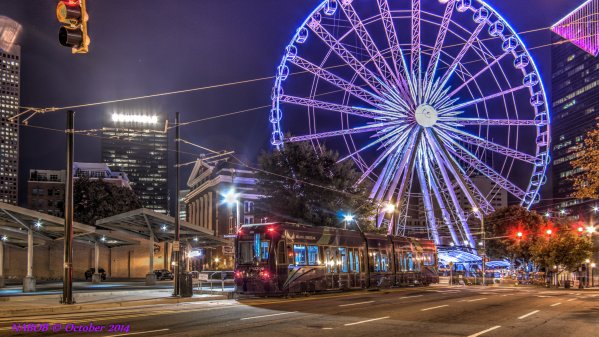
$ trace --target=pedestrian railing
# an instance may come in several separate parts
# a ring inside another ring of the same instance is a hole
[[[194,285],[194,289],[197,284],[198,290],[202,290],[203,286],[209,284],[210,286],[210,290],[214,290],[216,284],[216,290],[220,286],[220,291],[225,291],[225,285],[234,285],[234,275],[233,271],[204,271],[202,272],[193,272],[194,278],[193,277]]]

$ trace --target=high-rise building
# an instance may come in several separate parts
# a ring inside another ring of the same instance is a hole
[[[17,204],[18,198],[18,167],[19,159],[18,155],[19,145],[19,133],[18,120],[10,120],[19,112],[20,100],[20,47],[14,45],[9,53],[0,49],[0,202],[12,204]]]
[[[552,124],[553,198],[559,201],[558,208],[565,208],[579,204],[581,200],[569,199],[573,191],[571,179],[580,173],[580,169],[571,165],[572,160],[576,159],[582,148],[585,135],[588,131],[597,127],[599,115],[599,58],[594,56],[575,44],[569,43],[555,43],[552,47],[552,101],[553,117]],[[556,34],[553,34],[553,42],[563,42],[562,38]]]
[[[102,162],[106,163],[113,170],[126,173],[129,179],[132,188],[139,197],[143,207],[168,215],[168,156],[167,152],[168,140],[164,125],[164,116],[115,113],[107,116],[102,131]]]

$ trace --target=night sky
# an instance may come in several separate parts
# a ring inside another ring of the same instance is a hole
[[[69,49],[58,44],[58,23],[55,17],[56,0],[0,0],[0,15],[5,15],[21,23],[24,29],[18,43],[22,46],[21,91],[21,106],[57,107],[137,96],[272,76],[286,45],[299,24],[321,0],[88,0],[89,24],[91,40],[90,53],[86,55],[72,55]],[[78,109],[76,117],[76,129],[98,129],[104,116],[113,111],[143,111],[149,113],[168,113],[172,122],[175,110],[182,113],[182,122],[270,104],[271,79],[243,85],[131,102]],[[242,157],[254,162],[259,151],[269,148],[270,126],[268,122],[268,108],[182,127],[182,138],[219,150],[234,150]],[[20,163],[20,201],[26,200],[26,180],[30,168],[64,169],[64,133],[21,126]],[[489,4],[493,6],[519,31],[548,27],[580,4],[582,0],[488,0]],[[77,136],[75,161],[100,162],[100,139]],[[30,122],[35,125],[64,129],[66,112],[60,111],[36,117]],[[550,94],[550,47],[533,50],[547,87]],[[550,30],[520,36],[529,48],[550,42]],[[196,158],[191,154],[182,154],[182,163]],[[197,149],[183,146],[182,151],[197,153]],[[182,171],[182,186],[187,179],[188,169]]]

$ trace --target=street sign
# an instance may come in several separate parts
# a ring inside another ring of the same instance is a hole
[[[227,234],[222,236],[224,237],[222,238],[234,238],[238,235],[234,234]]]
[[[198,280],[201,281],[208,281],[209,279],[209,275],[206,273],[199,273],[198,276]]]
[[[173,241],[173,251],[177,251],[176,252],[180,251],[180,241]]]

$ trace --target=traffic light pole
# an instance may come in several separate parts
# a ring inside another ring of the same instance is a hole
[[[73,172],[74,150],[74,116],[75,112],[72,110],[67,111],[67,127],[66,131],[67,135],[66,139],[67,143],[66,152],[67,161],[66,166],[66,179],[65,202],[65,221],[64,244],[64,259],[63,288],[63,292],[61,300],[62,304],[74,304],[72,293],[72,272],[73,266],[72,262],[73,248]]]
[[[180,170],[179,166],[180,158],[179,152],[180,142],[179,143],[180,135],[180,126],[179,128],[180,121],[179,112],[176,112],[175,123],[175,145],[176,151],[175,155],[176,161],[175,170],[176,194],[175,223],[175,237],[174,239],[176,243],[173,247],[173,257],[175,261],[174,270],[174,291],[173,296],[181,296],[180,285],[181,262],[180,245],[180,232],[179,209],[179,178]]]

